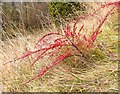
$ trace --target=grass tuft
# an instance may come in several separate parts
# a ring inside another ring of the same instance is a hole
[[[63,30],[62,29],[63,33],[57,32],[51,32],[44,35],[35,43],[36,36],[31,35],[29,38],[23,36],[19,41],[19,39],[9,40],[3,43],[3,47],[1,47],[1,62],[6,62],[4,61],[10,60],[10,61],[1,66],[0,73],[1,78],[0,79],[1,86],[3,91],[15,91],[19,92],[21,91],[28,92],[26,91],[35,92],[33,91],[40,92],[78,92],[118,92],[117,77],[117,71],[118,73],[117,66],[118,61],[117,50],[117,32],[113,28],[112,24],[109,24],[109,17],[114,17],[116,12],[116,8],[120,5],[120,2],[112,2],[114,3],[109,3],[102,5],[93,13],[87,14],[79,17],[75,20],[70,20],[66,26]],[[117,21],[113,19],[114,23]],[[111,26],[107,28],[108,24]],[[104,11],[103,15],[100,14]],[[59,66],[55,65],[59,64]]]

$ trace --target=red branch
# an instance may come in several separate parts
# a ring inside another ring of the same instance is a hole
[[[40,70],[40,72],[35,76],[31,79],[24,83],[23,84],[29,83],[30,82],[38,77],[39,77],[45,74],[47,70],[48,70],[57,65],[58,64],[67,57],[70,56],[70,52],[68,52],[66,51],[65,53],[59,56],[56,60],[56,61],[53,62],[49,65],[44,68],[45,69]]]
[[[45,58],[43,57],[48,56],[48,59],[55,56],[55,54],[56,54],[60,56],[58,56],[55,61],[49,64],[44,68],[36,75],[32,78],[26,82],[24,83],[28,83],[37,78],[40,76],[44,75],[46,71],[52,68],[58,64],[63,60],[68,57],[74,56],[75,55],[71,55],[75,53],[72,52],[78,51],[79,53],[80,54],[75,56],[81,56],[83,57],[81,58],[87,59],[84,54],[83,55],[82,49],[79,49],[80,45],[82,47],[84,47],[84,49],[88,49],[86,48],[88,47],[93,44],[93,43],[96,39],[98,35],[99,34],[103,31],[101,30],[100,30],[102,26],[105,22],[108,17],[111,13],[117,13],[113,11],[115,7],[120,5],[120,2],[111,2],[100,6],[96,11],[91,14],[83,15],[84,16],[79,16],[74,22],[70,19],[70,20],[65,28],[63,29],[64,33],[65,34],[55,33],[52,32],[45,35],[37,41],[36,45],[35,43],[34,51],[28,51],[24,54],[21,56],[13,60],[6,63],[5,64],[20,60],[22,60],[29,56],[33,54],[37,54],[37,56],[31,65],[31,68],[35,63],[35,62],[39,60],[40,59]],[[86,30],[88,30],[87,32],[91,31],[89,30],[88,29],[85,24],[80,21],[83,20],[87,20],[85,19],[90,17],[92,17],[98,20],[95,25],[93,23],[92,26],[93,26],[91,30],[92,31],[89,37],[81,32],[85,31],[83,29],[87,28]],[[106,15],[100,19],[99,17],[96,17],[96,15],[99,11],[103,11],[100,9],[104,9],[106,6],[109,10],[109,6],[112,6],[112,9],[106,12]],[[72,48],[68,49],[67,50],[65,53],[64,50],[66,49],[62,50],[65,46],[69,48],[69,46]],[[78,26],[76,25],[80,22],[81,22],[81,26],[76,27]],[[97,28],[95,29],[94,25],[95,26],[96,24]],[[69,24],[71,24],[73,23],[73,27]],[[64,54],[60,55],[59,54],[59,53],[63,53]],[[79,29],[78,33],[77,34],[77,29]],[[73,28],[72,30],[70,29]]]

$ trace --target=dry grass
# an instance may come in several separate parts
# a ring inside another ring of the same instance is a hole
[[[0,52],[0,61],[1,63],[0,73],[1,79],[0,77],[1,89],[3,91],[29,91],[33,92],[36,91],[40,92],[44,91],[48,92],[49,91],[55,92],[60,91],[81,92],[85,91],[86,92],[90,92],[97,91],[95,92],[105,91],[109,91],[113,92],[114,91],[118,91],[118,89],[117,82],[118,84],[117,77],[118,68],[117,57],[117,35],[115,31],[108,32],[110,31],[106,30],[104,31],[107,31],[101,34],[104,34],[98,37],[101,37],[97,40],[106,45],[102,49],[106,52],[104,53],[110,57],[106,57],[106,58],[94,63],[92,66],[89,66],[89,69],[81,70],[77,63],[75,67],[73,66],[68,64],[62,63],[57,67],[49,71],[42,77],[41,78],[29,83],[25,85],[21,85],[22,82],[29,79],[33,76],[34,76],[35,72],[40,69],[44,60],[38,61],[33,70],[31,70],[29,65],[32,61],[32,56],[24,60],[26,61],[19,61],[15,63],[9,64],[4,66],[2,63],[3,63],[13,58],[18,56],[27,49],[32,49],[34,44],[36,40],[36,36],[32,35],[29,35],[28,38],[23,36],[18,39],[8,40],[5,44],[4,42]],[[112,42],[111,41],[110,42],[111,38],[108,37],[112,37]],[[110,53],[107,51],[108,49]],[[109,36],[107,35],[112,34]],[[69,61],[66,62],[69,63]]]
[[[24,92],[28,92],[26,91],[33,92],[118,92],[118,41],[118,33],[113,27],[117,20],[117,15],[114,15],[116,16],[110,18],[110,20],[112,24],[106,23],[103,28],[103,32],[99,36],[96,42],[96,44],[99,50],[97,53],[99,53],[97,57],[95,57],[97,61],[91,64],[90,65],[89,63],[87,68],[82,68],[82,64],[78,62],[75,64],[69,60],[65,62],[61,62],[56,68],[50,70],[44,75],[38,79],[35,80],[27,84],[23,85],[21,84],[25,81],[29,79],[34,76],[35,73],[39,71],[39,69],[43,66],[43,62],[48,63],[46,60],[41,60],[36,63],[32,70],[31,71],[30,65],[33,61],[33,56],[29,57],[24,60],[10,63],[11,64],[3,65],[5,62],[13,59],[13,57],[17,57],[21,55],[22,55],[22,53],[28,50],[32,50],[38,38],[43,35],[40,33],[35,34],[31,34],[27,36],[21,36],[14,39],[8,39],[4,42],[1,42],[0,44],[2,44],[0,48],[0,63],[1,61],[0,70],[0,91],[8,92],[6,91]],[[99,54],[103,54],[106,56],[103,58],[98,58],[102,55]]]

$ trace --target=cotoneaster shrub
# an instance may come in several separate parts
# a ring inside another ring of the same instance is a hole
[[[102,27],[105,23],[110,15],[112,15],[117,12],[117,8],[120,4],[120,2],[109,2],[111,3],[104,4],[99,7],[95,12],[88,14],[80,16],[75,20],[70,19],[68,23],[64,29],[63,27],[63,33],[57,32],[52,32],[48,33],[39,39],[35,45],[34,49],[32,50],[27,51],[21,56],[13,60],[6,63],[4,64],[6,64],[27,58],[29,56],[36,54],[36,57],[35,57],[33,62],[30,65],[32,68],[36,62],[41,59],[44,58],[47,60],[51,60],[51,62],[42,69],[32,78],[24,83],[24,84],[36,79],[37,78],[43,75],[50,69],[59,64],[59,63],[67,58],[72,58],[70,57],[76,56],[80,58],[82,62],[89,62],[89,60],[86,54],[94,50],[95,43],[94,43],[97,38],[97,37],[102,31]],[[103,15],[99,15],[99,14],[101,11]],[[89,20],[89,24],[87,21],[88,21],[88,18],[92,20]],[[88,56],[92,56],[91,52]],[[51,58],[55,57],[52,60]]]

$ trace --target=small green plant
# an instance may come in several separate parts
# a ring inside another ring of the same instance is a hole
[[[64,21],[67,21],[67,18],[78,16],[76,14],[77,11],[81,11],[81,15],[82,13],[82,12],[86,10],[85,5],[85,3],[75,2],[51,2],[50,1],[49,6],[50,15],[53,21],[57,26],[64,23]]]

